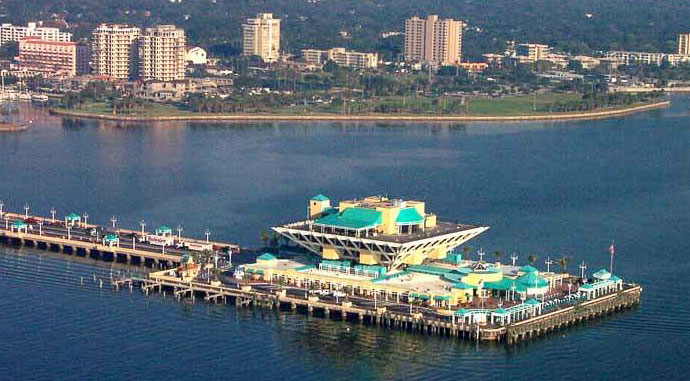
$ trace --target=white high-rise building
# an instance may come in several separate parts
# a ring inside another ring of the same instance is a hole
[[[160,25],[154,28],[147,28],[141,36],[139,42],[139,75],[142,80],[171,81],[180,80],[185,79],[186,59],[185,33],[183,29],[178,28],[173,25]]]
[[[450,19],[439,19],[437,15],[430,15],[425,19],[414,17],[406,20],[405,29],[405,60],[412,62],[420,62],[435,65],[456,65],[461,62],[462,52],[462,39],[464,22]]]
[[[93,74],[107,77],[111,79],[128,79],[134,77],[137,71],[137,42],[141,32],[139,28],[126,25],[116,24],[102,24],[92,32],[92,56]]]
[[[676,54],[683,56],[690,56],[690,33],[683,33],[685,34],[680,34],[678,38],[678,53]]]
[[[68,32],[61,32],[58,28],[50,27],[43,27],[33,21],[24,26],[17,26],[7,23],[0,25],[0,45],[4,44],[11,41],[19,41],[26,37],[38,37],[45,41],[62,42],[72,42],[72,34]]]
[[[260,57],[266,62],[274,62],[278,60],[280,56],[280,19],[274,19],[272,13],[261,13],[255,18],[249,18],[243,26],[243,54],[248,56],[255,55]]]

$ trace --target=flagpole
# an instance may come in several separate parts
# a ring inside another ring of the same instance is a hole
[[[610,273],[613,274],[613,262],[615,249],[614,247],[614,243],[613,240],[609,249],[610,255]]]

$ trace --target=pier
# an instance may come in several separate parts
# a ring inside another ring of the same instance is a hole
[[[183,255],[189,251],[188,246],[210,252],[239,252],[239,245],[203,240],[182,236],[180,229],[175,236],[169,228],[164,232],[148,233],[143,230],[137,231],[120,228],[110,228],[86,222],[88,215],[80,216],[73,213],[60,220],[53,216],[47,217],[35,215],[23,214],[4,212],[0,211],[0,242],[11,245],[20,245],[98,259],[157,268],[167,268],[176,267],[181,264]],[[165,238],[164,245],[147,242],[143,237],[160,234],[161,239]]]
[[[389,308],[372,306],[360,301],[346,299],[341,301],[325,300],[316,295],[308,294],[302,290],[263,283],[257,284],[222,284],[218,281],[203,282],[181,279],[175,275],[175,269],[150,273],[148,278],[136,277],[124,278],[111,282],[112,287],[117,290],[138,288],[147,295],[155,292],[172,295],[179,300],[187,299],[195,301],[197,297],[207,303],[220,304],[233,304],[239,308],[260,308],[278,311],[296,311],[309,315],[345,321],[351,321],[406,332],[478,341],[499,342],[509,345],[514,345],[521,341],[532,339],[609,314],[639,305],[642,287],[638,285],[630,285],[623,290],[507,325],[467,323],[437,311],[425,308],[417,308],[409,312]]]

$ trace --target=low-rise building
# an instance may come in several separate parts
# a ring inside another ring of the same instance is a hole
[[[333,49],[326,50],[308,49],[302,50],[302,54],[307,64],[314,64],[319,65],[331,60],[340,66],[360,68],[376,68],[378,65],[378,53],[365,53],[350,51],[348,51],[344,48],[331,48]]]
[[[579,55],[574,57],[570,58],[569,65],[575,69],[593,69],[601,64],[601,60],[597,58],[589,56]]]
[[[207,52],[203,49],[199,47],[192,46],[188,46],[186,49],[185,60],[189,63],[195,65],[206,65],[208,62],[207,56]]]
[[[650,65],[661,65],[665,62],[673,66],[677,65],[680,63],[685,63],[690,62],[690,56],[676,54],[643,52],[619,51],[606,52],[606,58],[610,59],[614,59],[625,65],[629,65],[635,63],[640,63]]]

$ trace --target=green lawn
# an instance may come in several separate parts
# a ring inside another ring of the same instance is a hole
[[[185,110],[181,110],[173,106],[166,104],[154,103],[150,103],[148,107],[141,113],[119,113],[116,115],[125,116],[180,116],[195,115],[195,114]],[[105,103],[101,102],[85,103],[81,108],[78,107],[72,110],[67,111],[72,111],[96,114],[107,114],[112,115],[112,109]]]
[[[477,98],[471,99],[468,103],[468,107],[469,115],[478,116],[507,116],[540,114],[544,112],[535,112],[533,108],[535,101],[535,96],[512,96],[493,99],[481,98]],[[536,101],[537,109],[539,109],[539,105],[549,104],[561,101],[577,100],[582,98],[580,94],[573,94],[548,93],[546,94],[540,94],[536,96]]]

